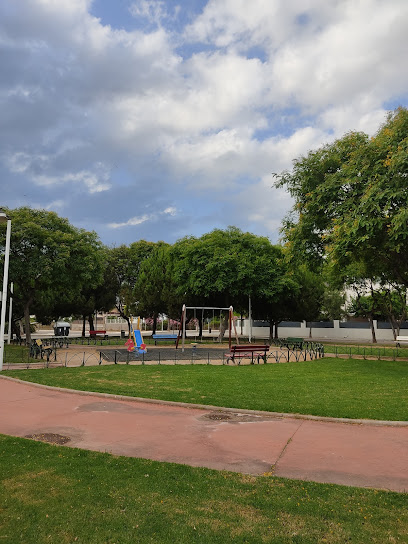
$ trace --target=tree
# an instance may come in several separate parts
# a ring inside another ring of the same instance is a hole
[[[339,140],[295,161],[292,172],[284,172],[278,176],[277,186],[287,186],[295,201],[295,206],[290,217],[286,219],[284,227],[287,242],[295,254],[322,264],[323,257],[329,258],[337,265],[338,273],[344,276],[343,272],[351,262],[363,262],[371,277],[375,276],[383,282],[395,282],[408,287],[408,252],[406,251],[408,232],[408,110],[400,108],[388,115],[387,120],[373,138],[361,133],[349,133]]]
[[[95,330],[94,319],[95,312],[103,311],[108,312],[115,306],[116,298],[116,277],[108,262],[108,257],[109,251],[106,247],[100,252],[103,259],[101,262],[100,283],[94,286],[87,285],[83,287],[74,307],[72,307],[68,315],[81,315],[83,320],[82,335],[85,336],[85,331],[86,321],[88,320],[90,330]]]
[[[178,241],[171,250],[174,269],[174,281],[178,295],[190,306],[211,306],[226,307],[233,305],[235,310],[246,313],[250,296],[255,313],[258,317],[272,314],[263,311],[267,307],[271,310],[275,302],[278,308],[281,293],[289,288],[290,277],[286,275],[287,269],[285,264],[281,247],[272,245],[268,238],[242,232],[237,227],[230,227],[225,230],[216,229],[200,238],[190,237]],[[221,333],[226,324],[221,327]]]
[[[336,222],[342,217],[342,204],[357,197],[351,190],[348,185],[334,184],[331,177],[341,169],[343,164],[349,160],[354,150],[364,143],[367,137],[360,133],[348,133],[341,139],[336,141],[293,161],[293,167],[291,171],[284,171],[276,176],[276,187],[286,187],[295,201],[293,208],[289,214],[284,220],[282,230],[284,234],[289,259],[297,263],[307,263],[310,268],[320,271],[324,264],[327,253],[328,236],[332,233]]]
[[[406,320],[408,315],[407,296],[407,289],[403,286],[393,286],[395,287],[385,286],[379,295],[379,305],[382,313],[386,320],[388,320],[392,328],[394,340],[396,339],[400,332],[401,324]]]
[[[166,312],[170,302],[172,290],[172,279],[170,255],[169,251],[170,245],[163,242],[158,242],[150,254],[141,264],[137,281],[133,291],[133,295],[136,305],[138,314],[144,317],[151,317],[153,320],[153,334],[156,333],[158,315]]]
[[[292,315],[295,319],[302,320],[302,319],[311,322],[319,317],[321,310],[325,287],[321,277],[319,273],[314,272],[304,265],[300,265],[295,274],[299,285],[300,289],[299,297],[296,303],[295,311]],[[312,326],[309,327],[309,337],[312,338]]]
[[[100,282],[99,263],[101,244],[95,233],[73,227],[67,219],[61,218],[55,213],[43,210],[36,210],[26,207],[7,211],[12,219],[12,227],[10,257],[10,281],[14,282],[15,288],[14,298],[23,305],[26,337],[27,342],[31,342],[30,327],[30,313],[35,313],[37,308],[52,314],[57,304],[73,302],[84,285],[96,285]],[[4,244],[4,230],[1,230],[1,244]]]
[[[325,288],[323,294],[321,304],[321,309],[319,318],[322,320],[326,320],[330,321],[335,320],[340,320],[344,318],[347,314],[346,309],[345,311],[346,296],[343,290],[334,288],[327,284],[325,284]]]
[[[154,243],[141,240],[131,244],[130,246],[123,245],[112,248],[108,251],[107,260],[107,266],[113,283],[116,296],[115,306],[122,318],[126,320],[130,332],[130,322],[129,317],[132,313],[136,313],[136,309],[134,295],[134,289],[139,276],[142,263],[151,253],[155,247]]]
[[[292,171],[286,171],[277,176],[277,186],[286,186],[296,201],[294,207],[283,226],[287,246],[293,259],[309,261],[316,271],[329,266],[339,282],[349,283],[369,281],[374,291],[385,285],[397,285],[408,287],[408,254],[406,250],[408,233],[408,110],[400,108],[388,115],[387,120],[372,139],[362,133],[350,133],[332,143],[295,161]],[[356,268],[360,270],[356,276]]]
[[[380,319],[389,321],[393,332],[394,341],[399,334],[401,324],[406,320],[408,313],[408,308],[406,302],[406,288],[394,289],[389,286],[375,288],[370,284],[367,289],[360,291],[356,291],[356,296],[351,300],[348,310],[356,316],[368,318],[372,332],[373,342],[376,342],[375,332],[373,322],[374,319]]]

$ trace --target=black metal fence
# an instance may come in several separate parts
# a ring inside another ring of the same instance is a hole
[[[187,344],[183,352],[182,347],[175,349],[174,344],[157,348],[147,349],[146,353],[129,352],[124,348],[118,348],[118,339],[112,338],[107,340],[99,339],[55,337],[42,339],[40,350],[35,342],[29,347],[22,344],[5,345],[3,369],[26,368],[44,368],[60,366],[83,366],[113,364],[149,365],[154,364],[206,364],[210,365],[243,364],[249,364],[257,360],[249,355],[232,363],[228,359],[228,347],[208,347],[204,344]],[[295,345],[286,346],[282,344],[278,346],[271,346],[267,354],[266,363],[280,363],[292,361],[299,361],[316,360],[326,356],[351,359],[355,358],[385,360],[408,360],[408,348],[384,346],[351,345],[335,345],[304,341],[301,348]],[[82,344],[84,350],[79,349]],[[93,345],[97,349],[90,349]]]
[[[229,361],[228,347],[218,348],[208,348],[203,345],[187,345],[184,350],[182,348],[176,349],[172,346],[153,349],[148,349],[146,353],[130,352],[125,349],[111,348],[106,343],[96,350],[67,349],[72,342],[48,339],[42,341],[40,349],[35,342],[29,348],[24,346],[6,346],[4,364],[4,369],[27,368],[46,368],[60,366],[70,367],[75,366],[91,366],[106,364],[134,364],[138,365],[153,364],[211,364],[215,365],[238,364],[251,364],[258,360],[250,355],[239,358],[234,364]],[[273,346],[267,353],[266,363],[272,363],[312,360],[324,357],[324,348],[321,344],[306,342],[302,349],[286,349]]]
[[[331,355],[338,358],[359,358],[368,359],[387,360],[408,359],[408,348],[381,346],[377,346],[355,345],[351,346],[339,345],[326,345],[325,348],[326,355]]]

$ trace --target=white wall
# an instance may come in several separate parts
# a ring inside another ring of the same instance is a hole
[[[328,340],[357,341],[372,342],[371,328],[356,328],[350,327],[344,328],[340,328],[340,322],[336,320],[333,322],[334,328],[319,328],[321,327],[312,328],[312,339],[319,340]],[[278,327],[278,334],[279,338],[294,337],[309,339],[309,329],[306,325],[306,321],[300,322],[300,327]],[[375,333],[378,341],[385,341],[392,342],[394,339],[391,329],[379,329],[376,320],[374,320]],[[269,338],[269,327],[256,327],[252,326],[252,338]],[[243,334],[248,337],[250,332],[249,320],[244,320]],[[408,330],[403,328],[399,334],[408,336]]]

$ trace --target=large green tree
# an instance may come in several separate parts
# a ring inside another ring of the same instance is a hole
[[[281,246],[272,245],[268,238],[241,231],[234,226],[224,230],[217,229],[198,238],[190,237],[178,241],[171,250],[174,269],[174,282],[178,295],[190,306],[207,306],[226,307],[233,305],[235,310],[246,314],[250,296],[254,310],[254,316],[271,319],[279,319],[278,312],[282,293],[291,288],[291,279],[283,255]],[[277,310],[272,314],[274,306]]]
[[[310,260],[315,267],[321,265],[328,257],[336,268],[338,276],[345,276],[349,265],[355,262],[363,262],[370,275],[383,282],[389,281],[408,286],[408,253],[407,249],[408,227],[408,110],[400,108],[389,114],[385,123],[372,139],[362,133],[350,133],[335,142],[294,161],[293,169],[278,175],[277,186],[286,186],[296,201],[291,215],[285,220],[284,229],[287,243],[294,256]]]
[[[138,315],[145,317],[149,317],[153,319],[153,334],[155,334],[157,325],[157,320],[160,314],[169,313],[174,295],[172,272],[172,268],[170,256],[169,245],[163,242],[158,242],[145,260],[141,264],[137,280],[133,292],[133,297],[135,301]]]
[[[56,213],[27,207],[23,207],[7,211],[12,220],[9,279],[15,286],[14,298],[23,307],[26,336],[26,340],[30,343],[30,313],[35,314],[38,309],[50,315],[55,314],[55,308],[64,304],[74,303],[84,285],[95,286],[101,282],[101,244],[96,233],[75,228],[64,218],[59,217]],[[2,228],[0,242],[4,247],[5,232]]]
[[[130,324],[129,315],[137,313],[134,294],[134,289],[139,277],[141,266],[144,260],[148,258],[156,244],[144,240],[140,240],[131,244],[130,246],[123,245],[111,248],[108,252],[107,259],[107,268],[116,293],[115,302],[115,306],[122,318],[126,320],[130,331]]]

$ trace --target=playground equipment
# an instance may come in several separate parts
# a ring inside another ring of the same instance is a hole
[[[179,342],[181,337],[182,343],[182,350],[184,353],[184,346],[186,335],[186,314],[187,310],[194,310],[194,317],[196,310],[202,310],[202,323],[204,320],[204,310],[209,310],[213,311],[217,310],[222,311],[228,311],[228,323],[229,343],[229,347],[231,350],[232,338],[232,328],[234,328],[235,335],[237,344],[239,343],[238,336],[235,325],[232,306],[226,308],[212,307],[200,307],[196,306],[188,307],[184,304],[182,308],[182,314],[180,322],[178,335],[176,343],[176,349],[178,348]]]
[[[125,344],[128,352],[135,352],[136,350],[140,353],[147,353],[146,345],[143,341],[142,334],[140,328],[140,317],[137,317],[136,325],[137,324],[136,328],[133,327],[133,319],[134,318],[130,317],[130,329],[129,338]]]

